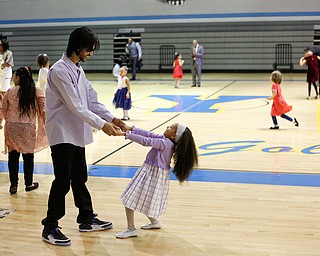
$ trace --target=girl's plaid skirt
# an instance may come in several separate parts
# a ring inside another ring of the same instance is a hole
[[[169,184],[170,170],[166,170],[150,164],[144,163],[137,171],[125,190],[121,195],[121,199],[124,206],[128,208],[142,213],[150,217],[156,218],[160,215],[165,213],[167,207],[168,201]]]

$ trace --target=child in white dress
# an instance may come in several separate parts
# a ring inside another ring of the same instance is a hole
[[[126,132],[123,132],[126,138],[145,146],[153,147],[147,155],[143,164],[138,170],[121,196],[121,199],[124,206],[127,218],[127,229],[116,234],[116,238],[124,238],[133,237],[138,235],[134,222],[134,211],[140,212],[148,217],[151,222],[140,227],[145,230],[152,229],[157,229],[161,228],[161,223],[157,218],[166,211],[168,199],[170,168],[171,159],[174,158],[174,163],[173,172],[181,183],[188,179],[194,168],[198,163],[198,156],[192,133],[188,128],[181,124],[176,123],[168,127],[162,136],[157,134],[133,127],[125,126]]]
[[[36,63],[38,68],[39,68],[38,80],[37,84],[40,89],[44,92],[45,92],[46,85],[47,81],[47,77],[50,65],[50,61],[47,55],[48,54],[39,54],[36,59]]]
[[[9,43],[5,38],[1,38],[0,43],[0,88],[1,96],[0,94],[1,100],[5,93],[10,87],[10,83],[12,76],[12,67],[14,66],[13,55],[12,51],[9,50]]]

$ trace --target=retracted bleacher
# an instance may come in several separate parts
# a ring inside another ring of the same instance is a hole
[[[173,45],[161,45],[160,48],[160,57],[159,72],[163,71],[164,70],[171,70],[173,69],[173,65],[175,50],[175,46]]]
[[[290,44],[277,44],[275,47],[275,61],[274,66],[273,64],[274,69],[288,69],[291,71],[293,70],[292,55],[292,45]]]

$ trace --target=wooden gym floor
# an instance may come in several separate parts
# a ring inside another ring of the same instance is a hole
[[[272,124],[270,113],[271,105],[265,98],[271,94],[270,74],[204,74],[201,88],[191,88],[190,74],[186,74],[179,89],[174,89],[174,82],[169,74],[138,74],[138,80],[131,82],[133,107],[129,114],[131,119],[127,124],[162,133],[170,123],[181,122],[189,126],[193,133],[199,150],[200,164],[188,183],[182,186],[175,180],[171,181],[167,213],[161,217],[163,229],[151,231],[139,230],[139,237],[123,240],[116,239],[115,234],[126,227],[125,215],[119,197],[138,166],[142,163],[149,148],[127,141],[122,137],[109,137],[101,132],[94,132],[94,143],[86,147],[89,176],[88,186],[91,192],[95,210],[101,218],[112,221],[114,230],[81,234],[75,221],[77,214],[71,193],[67,195],[66,215],[60,222],[61,230],[73,241],[70,247],[57,247],[41,241],[42,227],[40,221],[46,214],[48,194],[53,177],[49,148],[36,154],[34,180],[40,182],[39,190],[25,193],[21,173],[18,194],[11,196],[8,192],[7,155],[0,155],[0,207],[16,210],[0,220],[0,255],[78,255],[108,255],[112,256],[127,255],[197,255],[294,256],[320,255],[320,199],[319,195],[320,177],[319,165],[320,143],[320,100],[306,100],[307,90],[304,74],[285,74],[282,88],[286,101],[294,107],[288,114],[297,118],[301,126],[295,127],[287,121],[278,119],[281,130],[273,131],[268,129]],[[111,101],[117,84],[109,74],[88,74],[89,78],[98,92],[100,100],[118,117],[122,117],[122,110],[113,108]],[[145,216],[136,213],[136,227],[147,222]],[[3,144],[3,133],[0,139]]]

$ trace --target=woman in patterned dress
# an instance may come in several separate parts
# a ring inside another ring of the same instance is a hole
[[[2,110],[5,121],[4,131],[5,143],[5,153],[8,153],[8,163],[10,182],[11,183],[9,191],[12,195],[17,192],[18,182],[19,160],[20,154],[22,154],[24,162],[24,172],[25,190],[30,191],[38,188],[39,184],[38,182],[33,182],[34,153],[48,146],[44,123],[45,123],[45,98],[42,91],[35,86],[30,67],[21,67],[14,73],[13,80],[15,87],[11,88],[5,93],[2,104]]]
[[[162,136],[157,134],[133,127],[125,126],[126,132],[123,132],[126,138],[136,142],[144,146],[150,146],[152,148],[147,155],[143,164],[138,170],[121,196],[121,199],[124,206],[127,218],[127,229],[116,234],[116,238],[124,238],[133,237],[138,235],[134,222],[134,211],[137,211],[147,216],[151,222],[140,227],[145,230],[152,229],[157,229],[161,228],[161,223],[157,218],[166,211],[168,198],[170,171],[170,163],[173,156],[174,162],[173,172],[179,181],[181,183],[188,179],[194,168],[198,163],[198,156],[193,137],[191,132],[188,128],[181,124],[176,123],[168,127]]]
[[[270,79],[273,83],[272,88],[272,96],[266,99],[271,100],[273,100],[273,102],[271,110],[271,114],[274,125],[273,127],[270,127],[270,129],[279,129],[279,127],[276,116],[280,116],[285,119],[291,122],[296,126],[297,126],[298,128],[299,124],[296,118],[292,118],[285,114],[286,113],[292,110],[292,106],[288,105],[285,101],[283,96],[282,93],[280,85],[282,81],[282,75],[280,71],[273,71],[271,75]]]

